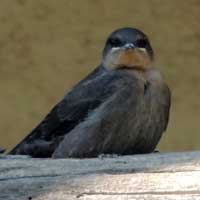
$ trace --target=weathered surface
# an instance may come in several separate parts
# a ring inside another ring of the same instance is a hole
[[[200,199],[200,152],[186,152],[184,153],[159,153],[146,155],[126,156],[114,158],[78,159],[34,159],[16,156],[0,157],[0,199],[14,200],[18,199],[22,200],[27,199],[44,200],[48,199],[52,200],[77,199],[86,199],[90,200],[95,199],[105,200],[110,199],[145,199],[157,200],[162,199],[182,199],[186,200],[195,199]]]

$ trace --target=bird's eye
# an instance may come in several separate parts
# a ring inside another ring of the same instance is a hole
[[[136,41],[136,43],[138,47],[142,47],[142,48],[147,46],[148,43],[147,40],[143,39],[140,39]]]
[[[120,39],[118,38],[110,38],[112,39],[108,39],[110,40],[108,41],[111,46],[114,47],[118,47],[122,45],[122,43]]]

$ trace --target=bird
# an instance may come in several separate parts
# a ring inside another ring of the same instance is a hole
[[[131,155],[135,154],[152,153],[155,149],[164,132],[166,131],[169,119],[171,99],[171,92],[162,75],[155,65],[155,58],[153,49],[147,35],[137,28],[126,27],[115,30],[111,33],[106,41],[102,53],[101,62],[93,71],[66,93],[62,99],[56,104],[42,121],[15,147],[11,150],[10,154],[17,154],[28,155],[38,158],[86,158],[97,157],[103,154]]]

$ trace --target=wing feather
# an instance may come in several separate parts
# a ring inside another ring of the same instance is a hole
[[[67,134],[80,123],[95,109],[105,101],[116,89],[115,84],[118,79],[123,79],[119,73],[114,73],[106,71],[104,69],[100,68],[88,77],[77,85],[68,93],[65,96],[50,112],[38,126],[21,142],[9,153],[14,154],[27,154],[36,157],[49,157],[66,134]]]
[[[95,96],[89,96],[89,94],[95,88],[92,84],[92,80],[97,78],[101,76],[105,71],[104,67],[99,66],[91,73],[84,79],[77,84],[71,91],[67,93],[64,97],[58,104],[54,106],[45,118],[32,130],[30,134],[29,134],[15,147],[11,150],[10,154],[28,154],[34,156],[47,157],[51,154],[54,149],[54,144],[52,144],[52,140],[59,140],[59,136],[61,136],[69,131],[86,116],[88,112],[96,107],[100,103]],[[92,87],[89,86],[92,85]],[[47,151],[44,150],[47,149]]]

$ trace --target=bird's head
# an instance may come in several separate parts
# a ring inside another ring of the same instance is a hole
[[[151,46],[147,36],[144,33],[137,29],[133,28],[122,28],[113,32],[108,38],[105,45],[103,52],[102,63],[106,68],[111,70],[114,69],[133,69],[140,70],[144,71],[152,67],[153,57],[153,50]]]

